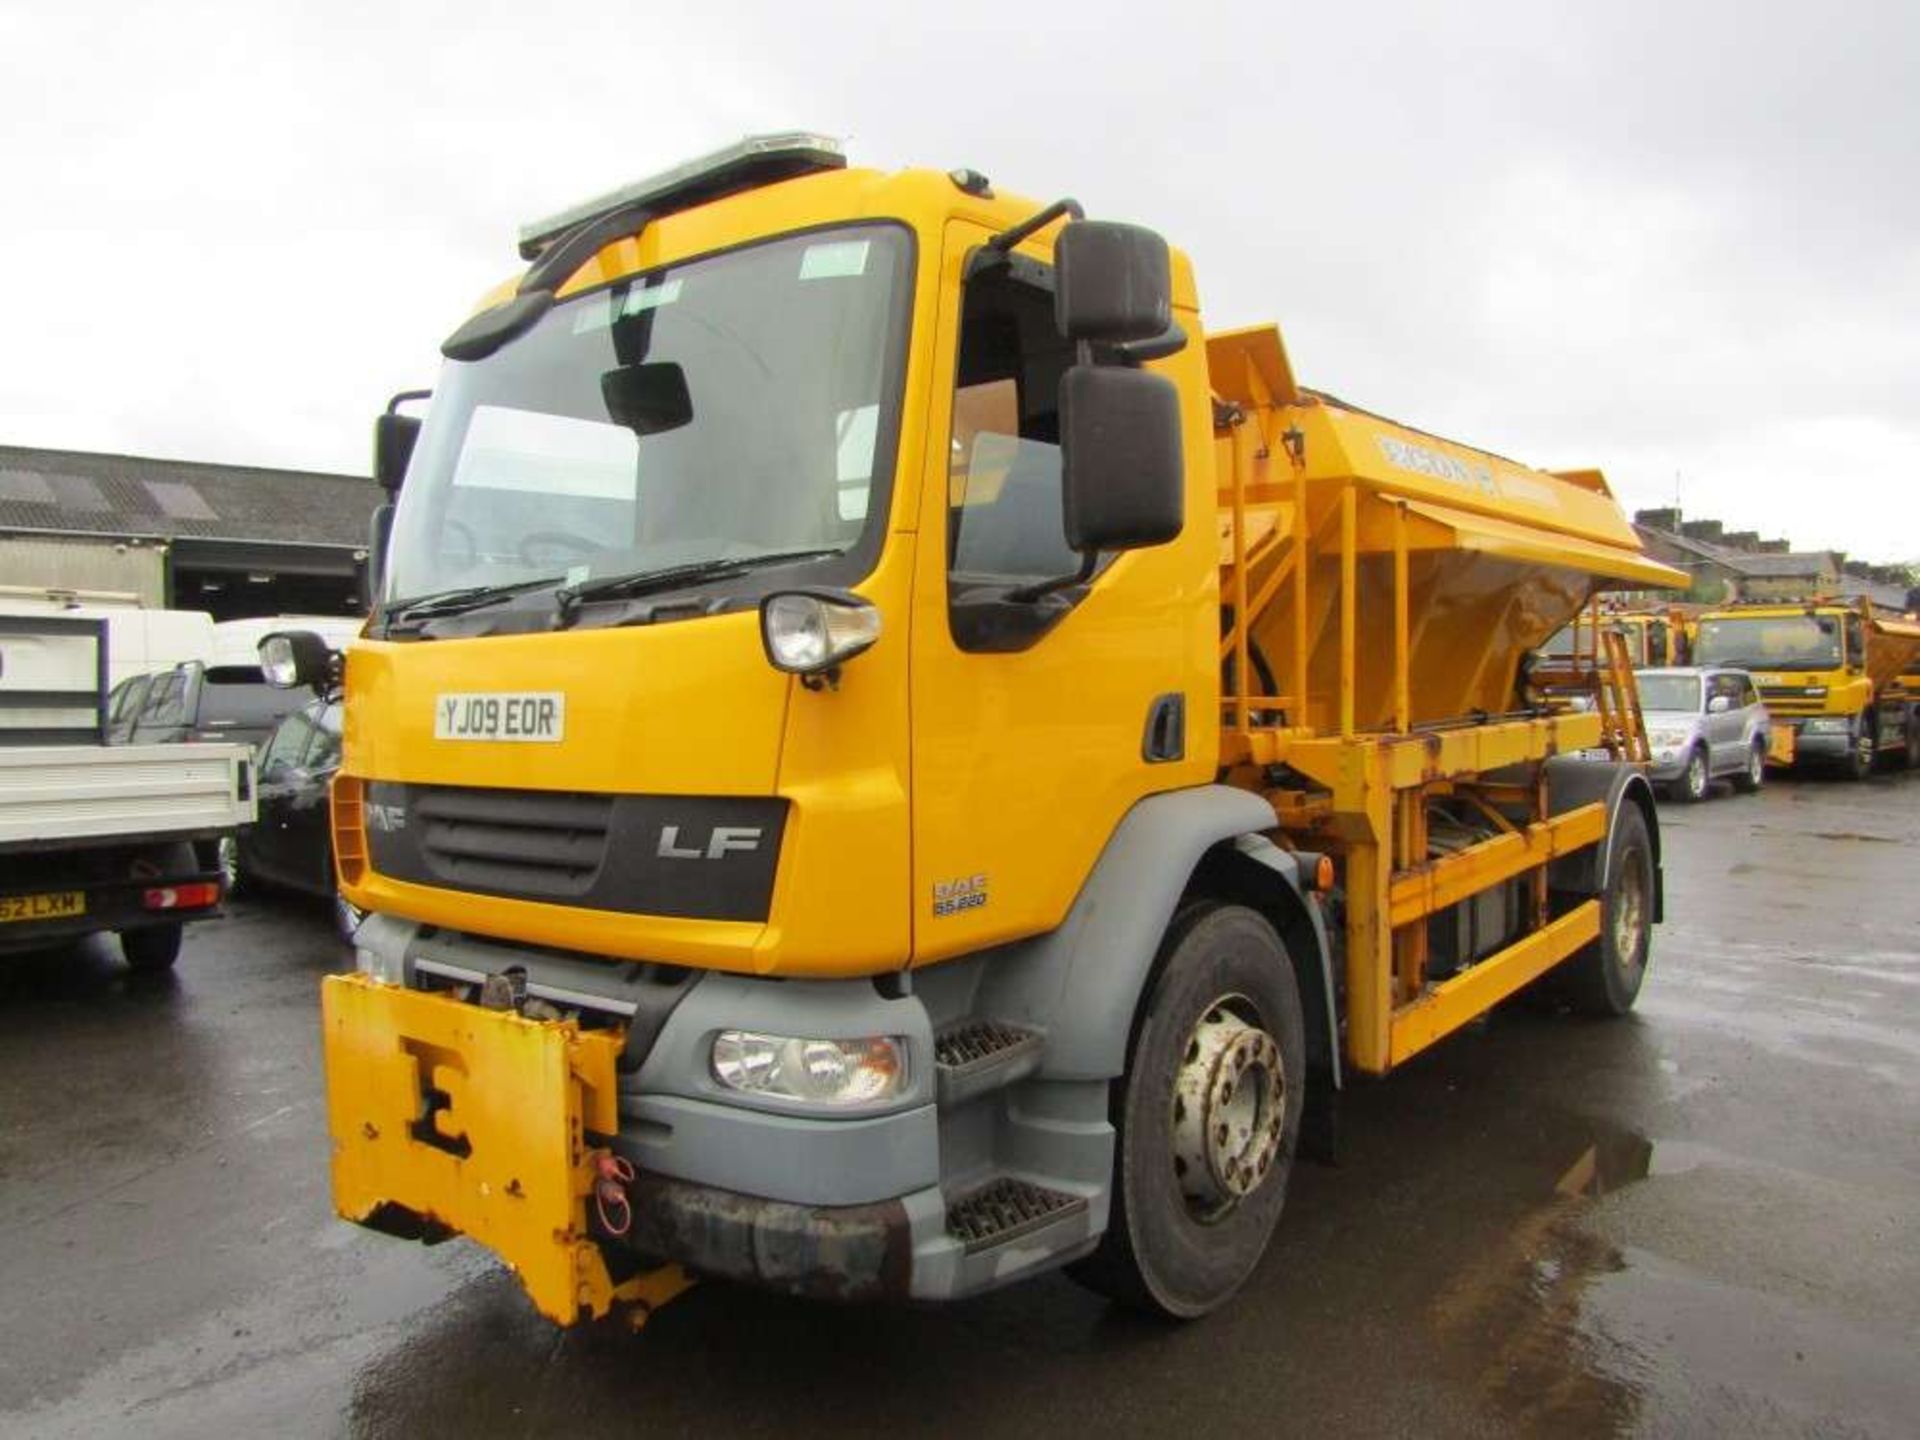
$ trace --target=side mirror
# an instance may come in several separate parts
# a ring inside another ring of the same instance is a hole
[[[1141,548],[1171,541],[1183,530],[1184,484],[1178,392],[1170,380],[1145,371],[1082,365],[1069,368],[1060,383],[1059,400],[1065,538],[1071,547],[1085,554]]]
[[[331,691],[337,657],[318,634],[310,631],[283,631],[270,634],[263,638],[258,647],[264,676],[269,684],[282,689],[307,687],[322,695]]]
[[[1725,714],[1733,708],[1733,703],[1730,697],[1723,695],[1716,695],[1709,698],[1706,708],[1706,714]]]
[[[420,417],[402,415],[390,411],[377,416],[374,443],[374,479],[391,495],[400,491],[422,424]]]
[[[1114,222],[1076,221],[1062,229],[1055,246],[1055,318],[1058,331],[1070,340],[1117,343],[1155,339],[1165,334],[1172,325],[1170,255],[1163,236],[1142,227]]]

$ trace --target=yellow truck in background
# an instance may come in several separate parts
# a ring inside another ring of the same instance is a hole
[[[334,1198],[347,1218],[405,1236],[470,1235],[514,1267],[537,1307],[560,1324],[668,1295],[693,1273],[834,1299],[958,1299],[1059,1267],[1121,1302],[1183,1318],[1220,1306],[1250,1277],[1275,1227],[1295,1155],[1330,1148],[1335,1096],[1355,1075],[1379,1076],[1536,982],[1582,1011],[1621,1015],[1640,991],[1662,902],[1658,818],[1645,777],[1604,747],[1635,741],[1630,669],[1599,666],[1591,712],[1533,700],[1521,660],[1602,590],[1685,584],[1648,556],[1597,472],[1546,473],[1392,422],[1298,384],[1277,328],[1206,331],[1189,262],[1153,232],[1001,193],[979,174],[851,170],[831,141],[795,135],[755,140],[529,228],[525,271],[453,334],[424,425],[392,412],[378,422],[376,470],[398,499],[380,550],[382,602],[344,662],[347,728],[332,812],[342,892],[361,909],[356,971],[323,987]],[[276,677],[312,682],[343,662],[309,634],[266,644]]]
[[[1920,621],[1879,611],[1866,599],[1818,598],[1806,601],[1754,602],[1703,611],[1696,620],[1695,663],[1735,666],[1749,670],[1776,724],[1776,733],[1791,732],[1793,759],[1836,768],[1853,780],[1865,779],[1878,759],[1887,756],[1909,767],[1920,766],[1920,689],[1906,672],[1920,656]]]
[[[1598,636],[1605,631],[1615,631],[1624,638],[1629,659],[1636,668],[1662,668],[1689,665],[1691,661],[1692,618],[1684,607],[1677,605],[1624,608],[1596,605],[1588,608],[1556,632],[1539,648],[1542,656],[1559,662],[1575,657],[1590,659],[1597,656],[1601,648]]]

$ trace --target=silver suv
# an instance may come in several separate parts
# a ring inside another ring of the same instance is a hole
[[[1675,797],[1688,802],[1704,799],[1713,778],[1730,777],[1736,790],[1752,794],[1763,784],[1771,721],[1748,673],[1742,670],[1707,666],[1647,669],[1636,671],[1641,704],[1651,751],[1650,781],[1666,786]]]

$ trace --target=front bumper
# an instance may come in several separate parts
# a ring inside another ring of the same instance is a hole
[[[1046,1235],[992,1247],[950,1231],[949,1211],[1004,1171],[1024,1123],[999,1115],[1000,1096],[936,1105],[932,1020],[918,995],[884,996],[868,981],[775,983],[711,972],[688,984],[665,1015],[645,1013],[646,978],[627,966],[525,951],[529,993],[578,1010],[582,1020],[534,1020],[414,986],[503,963],[477,946],[376,914],[361,927],[356,944],[386,953],[385,984],[363,973],[326,982],[326,1050],[336,1209],[349,1220],[421,1238],[459,1232],[481,1241],[517,1271],[539,1310],[562,1325],[606,1310],[629,1255],[801,1296],[831,1300],[948,1299],[983,1291],[1087,1253],[1104,1227],[1111,1148],[1103,1082],[1085,1085],[1088,1114],[1073,1114],[1071,1163],[1041,1161],[1023,1147],[1018,1169],[1073,1203],[1053,1214]],[[908,1090],[878,1112],[828,1116],[715,1092],[707,1059],[716,1028],[828,1035],[901,1034],[912,1057]],[[633,1167],[623,1187],[632,1221],[614,1234],[593,1194],[615,1156]],[[592,1014],[587,986],[607,1005],[638,1003],[625,1023]],[[1060,1116],[1048,1115],[1042,1099],[1031,1126],[1052,1136]]]
[[[1796,760],[1810,760],[1818,762],[1844,762],[1852,752],[1854,740],[1850,730],[1809,732],[1806,720],[1788,721],[1784,726],[1794,734],[1793,753]]]
[[[1684,772],[1691,742],[1674,746],[1656,746],[1651,749],[1652,758],[1646,772],[1648,780],[1658,784],[1670,783],[1678,780]]]

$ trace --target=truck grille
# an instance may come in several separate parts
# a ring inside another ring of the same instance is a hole
[[[1826,687],[1775,685],[1758,687],[1761,698],[1773,713],[1787,715],[1806,715],[1823,713],[1827,692]]]
[[[767,919],[788,803],[775,797],[646,795],[424,785],[370,779],[365,784],[363,810],[368,863],[376,874],[435,888],[618,912],[722,920]]]
[[[412,813],[419,826],[421,851],[432,869],[459,887],[558,897],[577,897],[589,891],[604,859],[612,809],[612,796],[472,788],[418,787]]]

